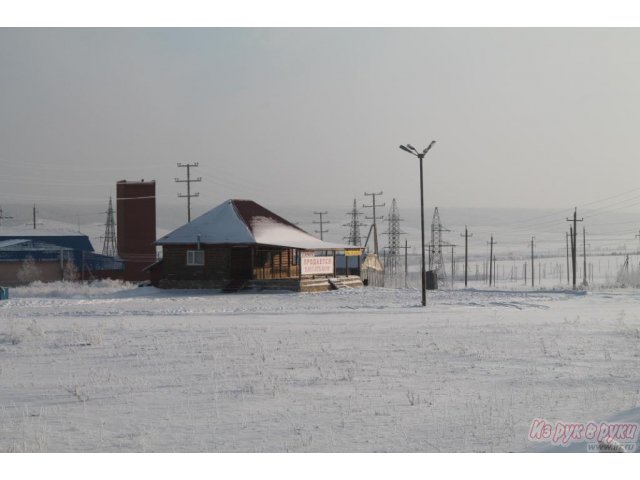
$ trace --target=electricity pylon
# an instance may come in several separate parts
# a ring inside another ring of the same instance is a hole
[[[438,207],[435,207],[431,228],[431,242],[430,246],[431,250],[430,261],[430,269],[436,271],[438,282],[446,280],[446,273],[444,264],[444,260],[442,252],[442,248],[444,244],[442,240],[442,232],[449,231],[442,226],[439,215]]]
[[[404,233],[400,229],[400,224],[401,220],[396,200],[394,197],[389,213],[388,220],[388,230],[383,233],[388,235],[388,254],[385,269],[389,273],[394,274],[399,272],[400,254],[401,247],[400,244],[400,235]]]
[[[359,218],[362,214],[358,211],[357,206],[357,201],[358,200],[354,199],[353,204],[353,209],[346,214],[351,216],[350,222],[342,226],[349,226],[349,235],[343,238],[348,242],[349,245],[360,246],[362,241],[362,238],[360,232],[360,227],[365,225],[361,223]]]
[[[110,196],[109,201],[107,215],[107,220],[105,226],[105,231],[103,247],[102,252],[103,255],[114,257],[117,255],[117,246],[115,226],[114,215],[114,211],[112,205],[112,199]]]

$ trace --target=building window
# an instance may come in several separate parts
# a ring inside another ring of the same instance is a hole
[[[205,262],[204,261],[204,250],[187,250],[187,266],[203,266]]]

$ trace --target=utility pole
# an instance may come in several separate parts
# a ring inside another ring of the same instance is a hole
[[[454,249],[455,245],[452,244],[451,247],[451,286],[453,290],[454,284],[455,264],[454,259]]]
[[[640,231],[639,229],[639,233],[635,235],[635,238],[638,238],[640,242]],[[1,208],[0,211],[0,217],[1,219],[2,212]],[[639,246],[638,252],[640,255],[640,243]]]
[[[13,217],[4,215],[3,212],[2,208],[0,206],[0,226],[3,219],[13,219]]]
[[[175,182],[187,184],[187,193],[186,195],[178,193],[178,198],[187,198],[188,222],[192,221],[191,220],[191,197],[199,197],[199,192],[192,194],[191,191],[191,183],[199,182],[202,180],[200,176],[196,179],[191,179],[190,172],[191,167],[198,167],[198,162],[192,164],[186,163],[188,164],[177,163],[177,167],[182,167],[187,169],[187,178],[183,179],[175,178]]]
[[[320,234],[320,239],[323,240],[323,233],[327,233],[329,231],[323,229],[323,225],[331,222],[327,221],[323,221],[323,215],[327,215],[329,213],[327,212],[314,212],[315,215],[319,215],[319,220],[318,222],[314,221],[311,223],[315,224],[319,224],[320,226],[320,230],[316,230],[315,232]]]
[[[33,228],[35,231],[36,227],[36,206],[34,203],[33,208]]]
[[[407,284],[408,266],[408,242],[405,238],[405,244],[404,248],[405,252],[404,258],[405,256],[405,288]]]
[[[492,284],[493,276],[493,265],[495,260],[493,254],[493,246],[498,242],[494,242],[493,237],[491,234],[491,238],[490,242],[487,242],[490,246],[489,271],[489,286],[493,285]]]
[[[577,242],[577,223],[578,221],[582,222],[584,219],[577,220],[577,207],[575,207],[573,219],[567,218],[566,220],[573,223],[572,236],[571,240],[572,252],[572,262],[573,284],[573,289],[576,289],[576,283],[577,261],[577,250],[576,246]]]
[[[385,203],[376,205],[376,196],[380,196],[384,193],[382,191],[377,193],[364,193],[365,196],[372,196],[372,205],[367,205],[363,204],[363,208],[373,208],[373,217],[365,217],[365,219],[372,219],[373,221],[372,225],[374,236],[374,253],[378,256],[378,241],[377,220],[383,219],[383,216],[379,217],[376,217],[376,207],[385,207]]]
[[[531,269],[532,273],[531,278],[531,286],[534,287],[534,270],[535,272],[534,263],[534,241],[535,237],[532,237],[531,242],[531,265],[532,265]]]
[[[408,248],[409,248],[407,239],[405,239],[405,243],[404,247],[400,247],[398,248],[404,249],[404,270],[405,278],[404,282],[405,284],[405,288],[407,288],[408,265]]]
[[[573,227],[571,225],[570,228],[569,234],[571,253],[572,269],[574,276],[573,275],[574,283],[574,289],[575,287],[575,264],[573,259],[574,243]]]
[[[588,286],[587,279],[587,272],[586,253],[586,231],[583,225],[583,279],[583,286]]]
[[[465,288],[467,287],[468,273],[468,238],[473,236],[473,234],[469,234],[468,231],[467,226],[465,226],[465,231],[464,235],[460,233],[460,236],[465,238],[465,263],[464,274]]]
[[[571,283],[570,282],[569,272],[570,268],[569,259],[569,244],[568,240],[569,236],[569,233],[565,233],[566,243],[566,252],[567,272],[567,284]]]

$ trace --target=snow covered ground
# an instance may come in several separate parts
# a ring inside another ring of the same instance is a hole
[[[102,282],[89,286],[58,283],[11,289],[10,300],[0,302],[0,451],[96,452],[127,451],[403,451],[536,451],[545,446],[527,440],[533,418],[570,422],[602,421],[615,418],[640,420],[640,291],[628,289],[575,292],[563,290],[502,290],[483,287],[429,292],[427,308],[421,308],[419,290],[371,288],[312,294],[222,294],[204,291],[165,291],[113,282]]]

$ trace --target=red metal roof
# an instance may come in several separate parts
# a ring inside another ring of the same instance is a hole
[[[254,219],[258,217],[267,218],[272,220],[278,223],[283,224],[296,229],[302,231],[299,227],[251,200],[232,199],[231,201],[235,209],[246,225],[248,226],[252,233],[254,233],[253,224],[254,226]]]

